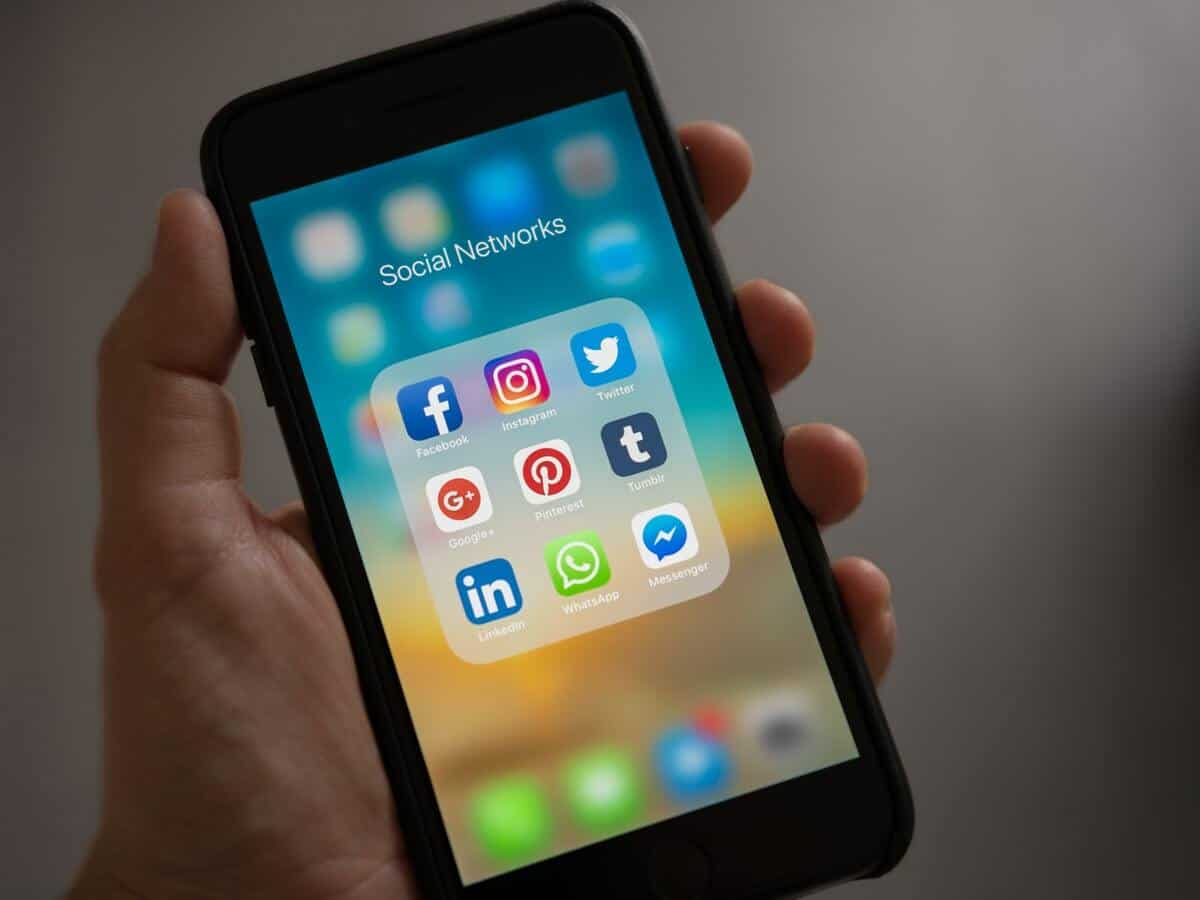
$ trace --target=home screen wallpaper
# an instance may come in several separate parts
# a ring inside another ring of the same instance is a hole
[[[472,882],[711,803],[854,758],[857,752],[780,539],[627,96],[618,93],[255,202],[252,207],[465,882]]]

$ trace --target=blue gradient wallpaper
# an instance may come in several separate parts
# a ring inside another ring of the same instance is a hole
[[[618,93],[255,202],[253,211],[440,801],[462,877],[469,883],[704,805],[853,758],[857,753],[764,494],[628,97]],[[673,544],[678,555],[726,551],[728,570],[673,605],[645,603],[635,612],[475,658],[456,651],[447,635],[470,641],[477,629],[456,604],[452,572],[500,555],[514,566],[485,565],[522,583],[515,621],[556,600],[541,560],[548,537],[574,532],[600,535],[622,596],[640,604],[662,559],[638,550],[632,515],[683,500],[697,524],[700,551]],[[514,448],[565,439],[574,449],[583,489],[551,525],[518,492],[512,459]],[[599,442],[607,420],[649,412],[663,423],[666,482],[618,478]],[[473,507],[476,543],[446,539],[451,526],[425,503],[427,486],[450,469],[487,477],[488,508]],[[620,324],[637,357],[638,371],[613,363],[613,384],[595,386],[570,351],[604,323]],[[484,379],[484,364],[525,348],[536,352],[544,394],[506,410]],[[406,413],[396,388],[420,384]],[[505,424],[521,420],[521,435],[508,438]]]

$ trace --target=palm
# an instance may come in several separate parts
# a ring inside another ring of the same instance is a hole
[[[103,512],[97,547],[97,582],[105,614],[105,788],[101,829],[75,889],[81,896],[123,892],[156,897],[398,897],[412,894],[391,798],[358,688],[354,663],[334,600],[312,555],[303,513],[297,506],[266,517],[245,497],[240,484],[240,448],[235,409],[221,385],[242,341],[222,237],[211,208],[199,196],[184,191],[164,201],[152,268],[106,336],[101,352],[100,431]],[[829,426],[809,425],[790,430],[784,449],[796,492],[820,524],[829,524],[852,512],[865,490],[865,459],[852,437]],[[769,384],[777,388],[800,372],[812,351],[812,321],[796,297],[767,282],[751,282],[739,291],[739,306]],[[879,678],[892,653],[894,634],[886,576],[865,560],[847,559],[833,568],[868,664]],[[739,136],[712,124],[684,129],[713,219],[735,201],[749,179],[749,150]]]
[[[171,582],[170,590],[146,597],[106,596],[108,604],[152,604],[138,629],[110,629],[107,649],[109,717],[119,733],[132,734],[135,752],[126,753],[124,740],[109,751],[105,813],[135,846],[154,847],[163,888],[184,875],[187,883],[228,896],[340,896],[393,881],[385,896],[402,896],[401,846],[387,785],[358,690],[354,664],[330,591],[298,532],[294,513],[263,517],[230,481],[219,492],[205,491],[195,510],[176,493],[146,549],[159,558],[187,561],[159,574]],[[213,516],[230,526],[224,537],[185,524]],[[124,690],[129,685],[154,685],[154,690]],[[137,652],[119,644],[135,641]],[[112,594],[102,577],[102,593]]]

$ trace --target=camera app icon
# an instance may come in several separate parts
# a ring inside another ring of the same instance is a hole
[[[550,387],[538,355],[529,348],[490,360],[484,367],[484,374],[495,408],[502,413],[511,414],[541,404],[550,397]]]

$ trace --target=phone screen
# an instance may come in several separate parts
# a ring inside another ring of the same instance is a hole
[[[253,202],[252,210],[434,786],[461,876],[470,883],[706,805],[853,759],[859,754],[802,598],[629,96],[618,92]]]

